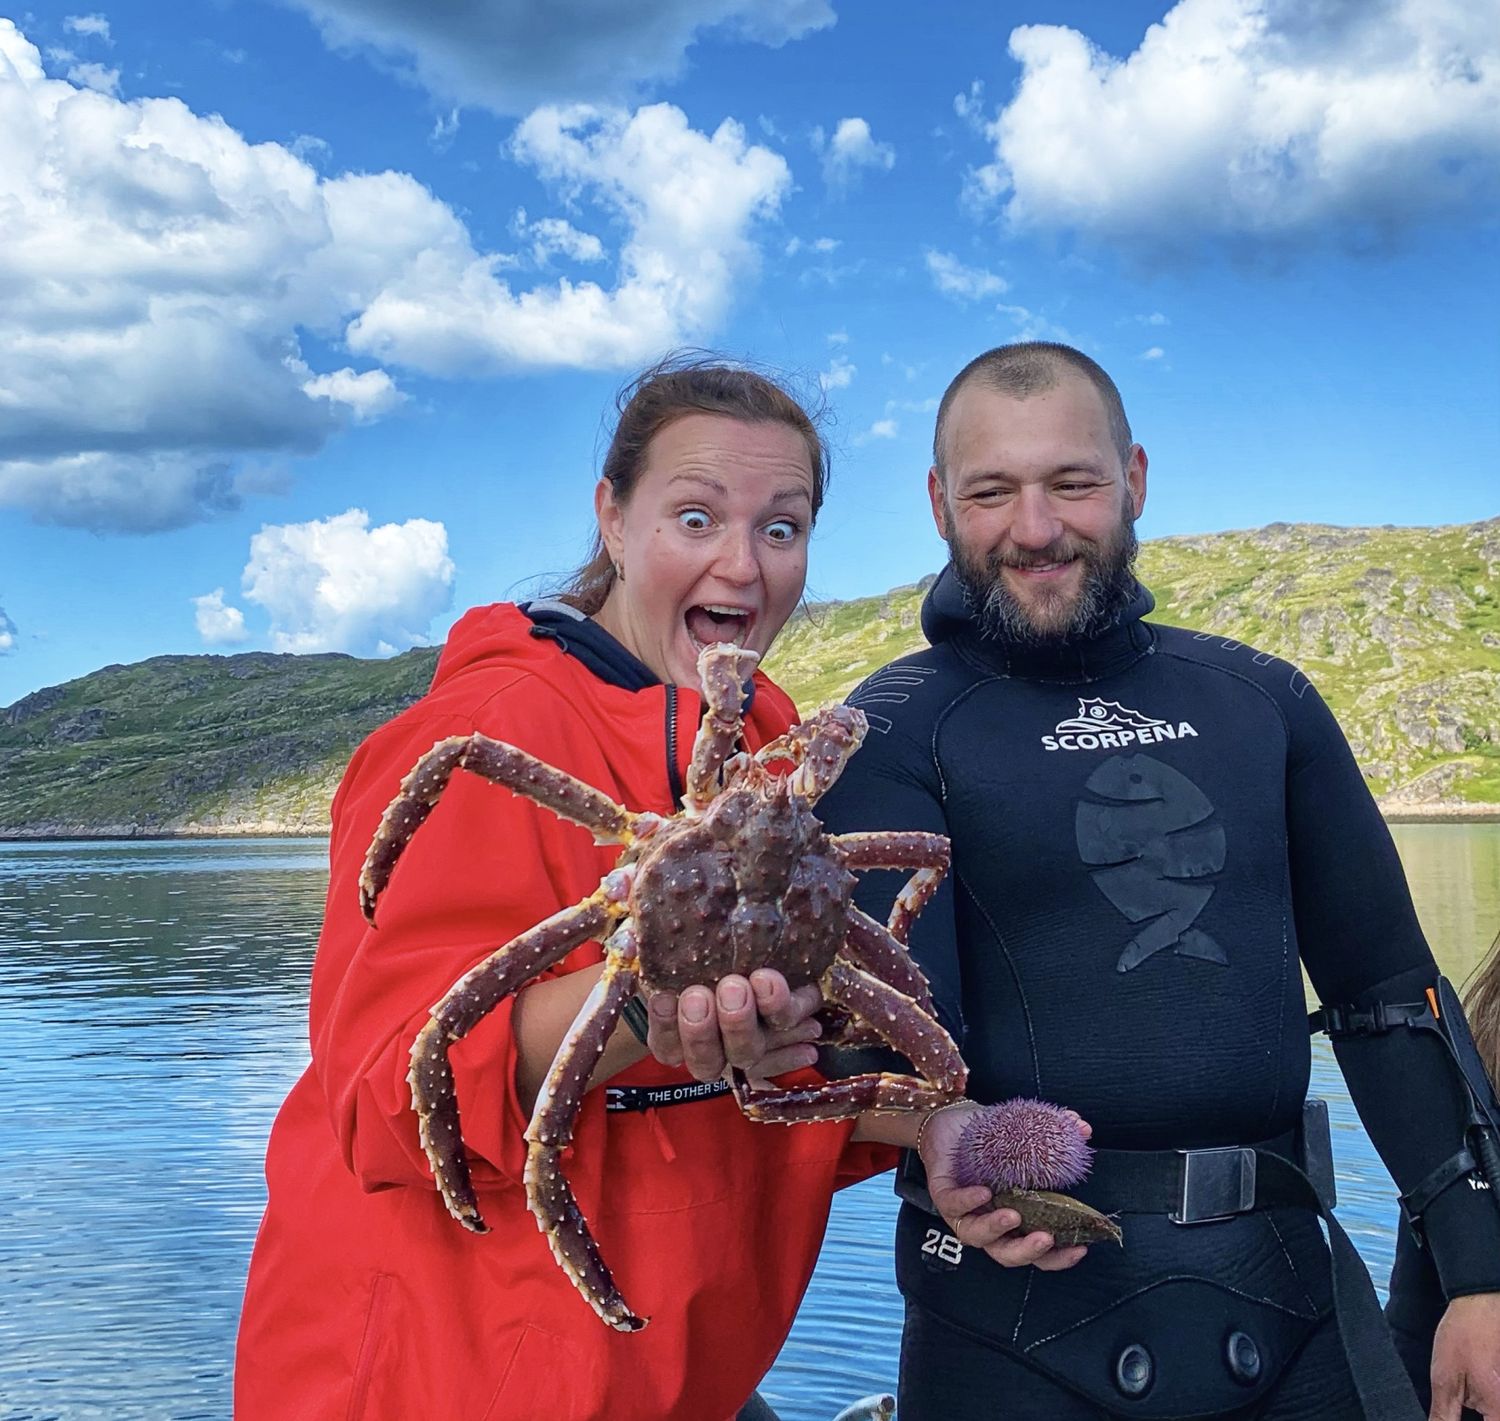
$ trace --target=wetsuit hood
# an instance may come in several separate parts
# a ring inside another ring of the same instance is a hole
[[[1153,633],[1141,620],[1155,608],[1154,596],[1138,581],[1132,580],[1132,593],[1127,603],[1110,623],[1095,634],[1038,645],[1021,643],[982,632],[969,606],[955,568],[950,561],[929,590],[921,608],[921,628],[932,646],[953,641],[1003,674],[1068,679],[1092,679],[1116,671],[1149,649]]]

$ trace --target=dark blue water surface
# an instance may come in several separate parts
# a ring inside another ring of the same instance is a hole
[[[263,1203],[262,1154],[271,1118],[305,1060],[305,989],[326,883],[325,846],[319,841],[242,841],[0,844],[0,1094],[6,1103],[0,1142],[0,1421],[228,1421],[233,1337],[248,1254]],[[840,1196],[821,1262],[788,1345],[762,1390],[788,1421],[825,1421],[856,1395],[894,1388],[900,1319],[889,1254],[894,1205],[888,1181],[875,1179]],[[1492,933],[1500,889],[1500,825],[1406,829],[1398,836],[1424,919],[1450,972],[1460,976]],[[1383,1283],[1392,1254],[1393,1190],[1354,1117],[1325,1045],[1315,1046],[1315,1089],[1332,1102],[1343,1222]]]

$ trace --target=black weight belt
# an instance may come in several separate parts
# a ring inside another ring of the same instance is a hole
[[[1296,1133],[1251,1146],[1200,1150],[1096,1150],[1089,1177],[1067,1194],[1103,1212],[1117,1214],[1163,1214],[1184,1227],[1204,1226],[1254,1210],[1284,1207],[1307,1208],[1320,1215],[1327,1230],[1331,1254],[1334,1305],[1340,1335],[1367,1421],[1424,1421],[1424,1414],[1395,1348],[1365,1264],[1332,1211],[1331,1169],[1327,1170],[1323,1195],[1292,1156],[1305,1157]],[[896,1192],[908,1202],[935,1214],[924,1180],[905,1164],[897,1175]],[[1322,1154],[1311,1150],[1314,1173],[1323,1177]]]

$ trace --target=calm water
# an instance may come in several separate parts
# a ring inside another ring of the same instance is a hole
[[[321,842],[264,841],[0,845],[0,1086],[7,1114],[0,1140],[0,1421],[227,1421],[233,1335],[248,1252],[263,1201],[261,1162],[266,1132],[280,1099],[305,1062],[303,999],[326,879]],[[877,1179],[841,1195],[821,1263],[789,1344],[763,1390],[788,1421],[823,1421],[855,1396],[893,1387],[899,1322],[888,1247],[895,1204],[887,1181]],[[1428,936],[1449,975],[1461,980],[1500,926],[1500,825],[1398,827],[1397,837]],[[1333,1104],[1342,1219],[1380,1281],[1390,1269],[1393,1190],[1353,1116],[1324,1043],[1315,1055],[1315,1088]]]

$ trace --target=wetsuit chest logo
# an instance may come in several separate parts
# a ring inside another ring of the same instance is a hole
[[[1225,829],[1213,821],[1215,807],[1192,781],[1173,768],[1145,754],[1114,755],[1091,773],[1084,787],[1093,797],[1079,801],[1075,819],[1077,848],[1097,887],[1138,931],[1125,946],[1117,962],[1117,971],[1127,972],[1168,947],[1178,955],[1228,966],[1225,952],[1209,934],[1193,925],[1214,894],[1215,884],[1195,882],[1224,868],[1226,853]]]
[[[1170,722],[1146,715],[1117,702],[1096,698],[1079,697],[1077,715],[1058,722],[1053,734],[1041,736],[1041,743],[1047,751],[1122,749],[1130,746],[1197,736],[1199,732],[1188,722]]]

